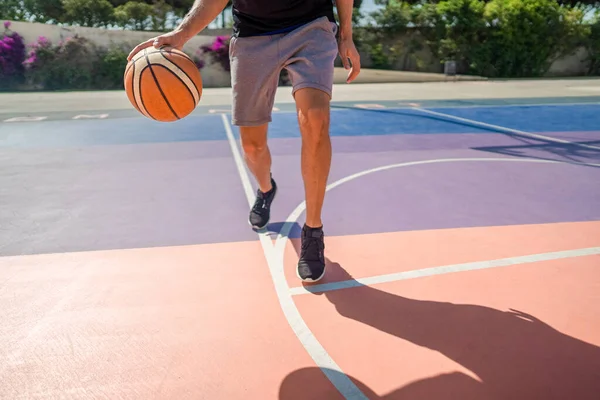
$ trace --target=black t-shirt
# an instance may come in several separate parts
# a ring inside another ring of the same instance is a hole
[[[233,23],[234,21],[233,32],[234,36],[244,37],[284,31],[297,26],[303,25],[321,17],[327,17],[330,21],[335,22],[333,7],[333,0],[233,0],[232,5]]]

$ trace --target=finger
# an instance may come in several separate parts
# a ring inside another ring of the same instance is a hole
[[[151,46],[154,40],[155,39],[151,39],[138,45],[130,52],[127,59],[129,61],[140,51]]]
[[[360,56],[357,54],[353,54],[351,58],[352,65],[352,69],[351,70],[348,77],[348,83],[349,83],[355,80],[358,76],[360,72],[361,67],[360,64]]]
[[[166,38],[161,36],[161,37],[154,38],[156,39],[152,43],[154,47],[158,49],[168,44]]]
[[[340,52],[342,63],[345,69],[348,70],[351,68],[350,62],[347,56],[345,51],[341,51],[343,52]]]
[[[349,59],[347,57],[343,57],[342,59],[344,68],[347,70],[349,70],[351,69],[351,65]]]
[[[356,66],[356,67],[353,66],[350,73],[348,77],[348,83],[350,83],[354,81],[358,76],[360,72],[360,66]]]

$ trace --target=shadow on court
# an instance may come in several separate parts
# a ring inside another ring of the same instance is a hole
[[[363,383],[350,377],[369,399],[402,400],[434,399],[439,400],[470,400],[495,399],[502,400],[567,399],[588,400],[597,399],[600,392],[600,348],[562,333],[533,316],[519,310],[503,311],[481,306],[416,300],[395,295],[367,286],[363,286],[350,290],[337,290],[318,294],[326,297],[336,308],[340,315],[415,344],[438,352],[460,364],[478,376],[481,382],[459,372],[450,373],[424,379],[399,388],[390,393],[378,396]],[[337,398],[330,386],[312,384],[323,379],[323,371],[317,368],[305,368],[291,373],[282,381],[279,394],[280,400]],[[338,264],[329,262],[328,271],[339,280],[352,280],[351,276]],[[411,360],[398,360],[399,371],[410,367]],[[369,343],[359,343],[363,347]]]
[[[267,225],[266,231],[272,236],[276,236],[280,233],[284,226],[286,222],[274,222]],[[302,227],[296,222],[294,222],[291,228],[289,233],[285,238],[292,239],[299,239],[301,236]],[[298,250],[298,248],[295,249]]]
[[[600,147],[600,140],[580,140],[566,139],[569,143],[561,143],[557,141],[541,138],[535,138],[529,135],[514,133],[509,130],[497,129],[465,121],[461,121],[417,111],[410,109],[363,109],[347,106],[332,106],[332,108],[348,109],[358,113],[364,113],[366,118],[372,117],[372,113],[388,114],[423,119],[455,125],[474,128],[492,133],[501,134],[517,141],[514,145],[475,147],[471,149],[516,157],[553,161],[559,161],[578,164],[595,163],[600,160],[600,149],[585,147],[587,146]],[[592,167],[599,167],[592,165],[585,165]]]
[[[496,146],[474,147],[471,149],[475,150],[499,154],[508,156],[551,161],[558,161],[577,164],[582,164],[586,166],[598,168],[598,166],[586,164],[586,162],[597,163],[600,159],[600,150],[591,149],[583,147],[578,144],[600,147],[600,141],[581,141],[576,144],[564,144],[534,139],[527,139],[514,135],[505,134],[523,144],[518,145],[504,146]]]

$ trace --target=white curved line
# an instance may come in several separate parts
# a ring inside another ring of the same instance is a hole
[[[356,173],[340,179],[330,184],[326,188],[326,192],[352,180],[374,173],[378,172],[403,167],[428,164],[456,162],[520,162],[565,164],[560,161],[548,160],[526,159],[492,158],[452,158],[448,159],[434,159],[392,164],[378,167],[362,171]],[[280,230],[274,245],[276,252],[283,254],[288,236],[294,224],[306,207],[306,203],[302,202],[290,213]]]

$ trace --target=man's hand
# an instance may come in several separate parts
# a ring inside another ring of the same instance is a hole
[[[183,31],[176,30],[166,34],[155,37],[143,42],[137,46],[132,50],[128,56],[128,61],[130,61],[137,53],[146,48],[153,46],[156,48],[159,48],[163,46],[169,46],[181,50],[185,44],[190,38],[185,37]]]
[[[340,55],[344,68],[349,71],[347,79],[347,83],[349,83],[356,79],[360,72],[360,56],[351,38],[340,38],[338,45]]]

